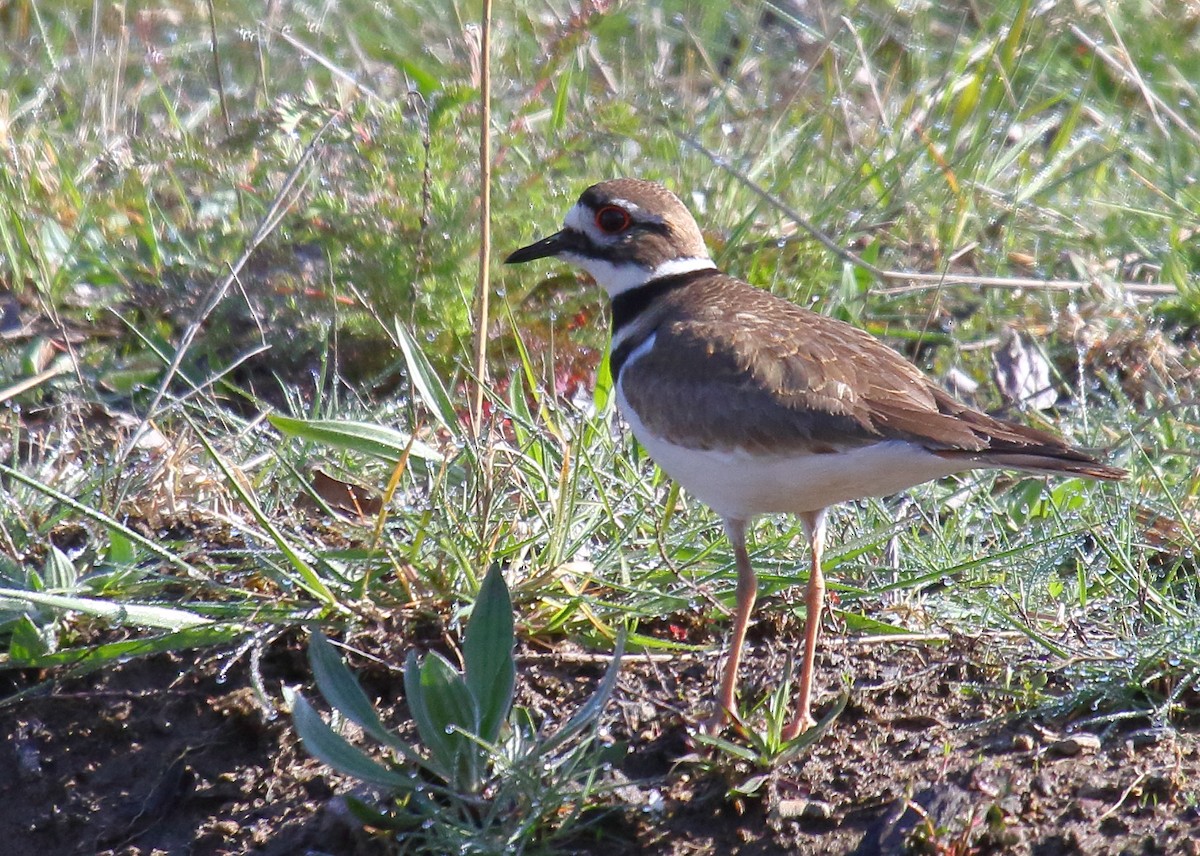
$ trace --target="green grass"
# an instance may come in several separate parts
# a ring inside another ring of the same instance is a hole
[[[318,623],[334,635],[381,609],[457,624],[493,564],[507,569],[521,635],[545,644],[567,637],[603,653],[626,626],[631,647],[681,648],[654,628],[658,617],[733,602],[732,557],[708,510],[674,492],[606,411],[555,394],[590,379],[607,339],[601,297],[558,266],[496,270],[492,337],[494,441],[476,446],[463,430],[476,270],[478,105],[469,31],[475,4],[343,2],[331,16],[292,6],[265,22],[217,5],[218,91],[208,25],[183,4],[145,12],[100,5],[97,21],[75,3],[17,2],[0,13],[0,288],[16,319],[0,354],[0,666],[53,666],[48,679],[166,649],[225,645],[268,627]],[[1061,407],[1039,418],[1080,444],[1109,448],[1133,476],[1117,487],[976,475],[913,489],[911,507],[875,500],[842,507],[832,516],[828,566],[850,630],[950,629],[973,635],[1018,631],[1045,653],[1063,680],[1045,684],[1020,665],[987,692],[1008,693],[1013,707],[1114,721],[1135,713],[1166,723],[1194,722],[1200,615],[1195,608],[1200,404],[1194,394],[1200,321],[1200,195],[1195,182],[1200,135],[1198,17],[1174,4],[1047,5],[899,4],[872,1],[798,20],[771,4],[627,4],[562,20],[551,4],[498,4],[494,26],[494,244],[498,256],[552,230],[586,184],[622,173],[667,181],[697,213],[720,265],[754,283],[880,334],[938,377],[954,367],[982,382],[974,404],[1000,408],[989,356],[1006,326],[1028,332],[1054,369]],[[1080,290],[882,283],[829,252],[742,180],[779,197],[823,233],[885,270],[1091,282]],[[753,546],[768,594],[796,584],[795,522],[781,518],[757,526]],[[263,414],[369,423],[398,430],[385,448],[276,429]],[[316,468],[380,494],[397,477],[384,514],[335,514],[311,480]],[[1134,298],[1118,283],[1166,283],[1174,294]],[[214,292],[266,224],[261,243],[224,292]],[[898,571],[883,566],[889,540],[901,557]],[[170,363],[180,367],[150,413]],[[410,436],[429,454],[404,455]],[[143,418],[155,431],[133,443]]]

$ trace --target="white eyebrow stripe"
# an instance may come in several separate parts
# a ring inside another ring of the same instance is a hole
[[[564,227],[568,229],[572,229],[586,234],[591,223],[587,218],[587,213],[585,208],[577,202],[568,212],[564,220]]]

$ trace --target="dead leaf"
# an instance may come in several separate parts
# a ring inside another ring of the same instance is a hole
[[[318,469],[314,469],[310,485],[313,491],[332,509],[344,514],[365,519],[378,515],[382,508],[382,501],[377,493],[369,488],[338,479]]]

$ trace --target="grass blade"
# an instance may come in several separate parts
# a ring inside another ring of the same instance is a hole
[[[105,619],[122,626],[132,625],[172,630],[177,630],[209,624],[211,620],[191,612],[173,608],[130,603],[123,603],[84,597],[58,595],[7,588],[0,588],[0,598],[9,598],[49,607],[80,612]]]
[[[290,578],[295,584],[328,606],[344,611],[345,609],[316,571],[300,554],[267,516],[254,496],[234,473],[228,464],[210,443],[205,435],[195,424],[188,420],[197,438],[223,473],[228,484],[283,554],[298,575]]]
[[[461,427],[455,406],[436,372],[408,330],[401,323],[396,323],[395,328],[396,340],[402,352],[409,371],[411,381],[419,397],[436,420],[457,439],[461,434]]]
[[[601,681],[596,690],[589,699],[558,732],[546,741],[543,751],[550,753],[598,717],[614,691],[624,650],[626,633],[623,629],[618,636],[611,660]]]
[[[183,571],[190,576],[202,576],[196,568],[175,554],[130,528],[120,523],[111,517],[23,473],[4,464],[0,464],[0,475],[14,480],[61,503],[74,511],[114,532],[118,532],[130,541],[143,547],[156,556]]]

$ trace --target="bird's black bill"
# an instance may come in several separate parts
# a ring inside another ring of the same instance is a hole
[[[564,237],[564,232],[560,231],[532,244],[514,251],[505,260],[505,264],[518,264],[538,259],[556,256],[567,246]]]

